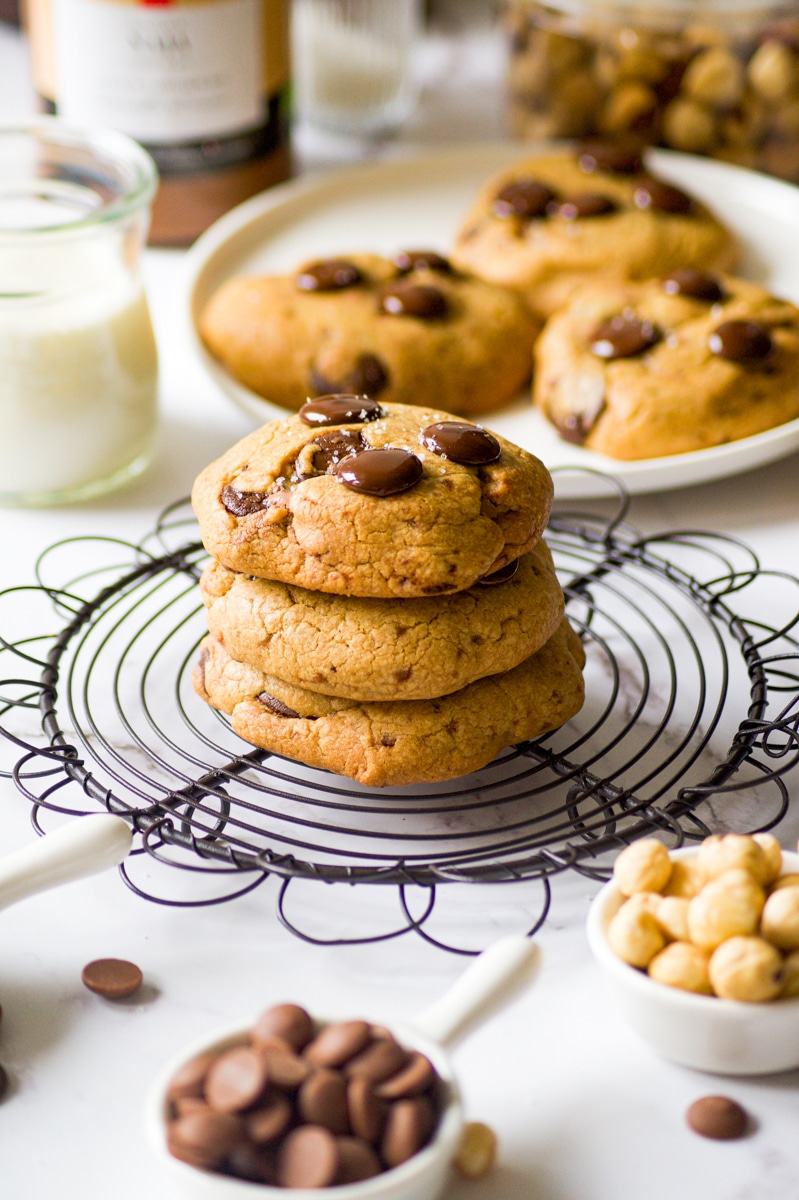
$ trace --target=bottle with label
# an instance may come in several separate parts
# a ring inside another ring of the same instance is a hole
[[[156,160],[161,180],[154,207],[150,239],[154,244],[188,244],[221,214],[248,197],[288,177],[291,172],[287,116],[289,59],[288,0],[28,0],[26,11],[33,58],[34,83],[46,110],[76,124],[114,127],[138,140]]]

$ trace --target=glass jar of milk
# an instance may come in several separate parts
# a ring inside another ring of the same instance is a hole
[[[53,504],[82,499],[113,488],[144,469],[151,455],[157,422],[157,351],[139,268],[158,176],[152,158],[132,139],[112,131],[79,129],[45,116],[22,128],[0,128],[0,504]]]

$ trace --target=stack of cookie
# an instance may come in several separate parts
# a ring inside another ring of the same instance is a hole
[[[200,474],[192,496],[205,546],[214,557],[200,583],[210,625],[193,678],[200,697],[231,717],[233,729],[248,741],[273,752],[377,787],[451,779],[484,766],[504,747],[559,727],[583,705],[582,645],[564,617],[564,602],[547,547],[541,539],[552,501],[552,478],[537,458],[479,427],[442,412],[339,393],[309,402],[294,416],[267,425],[245,438]]]

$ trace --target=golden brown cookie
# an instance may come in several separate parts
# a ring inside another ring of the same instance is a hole
[[[566,308],[551,318],[538,344],[535,403],[566,439],[612,457],[628,460],[673,455],[719,445],[755,434],[799,416],[799,309],[756,284],[729,276],[683,268],[663,278],[642,283],[599,280],[580,289]]]
[[[361,783],[378,787],[439,781],[461,776],[486,765],[505,747],[558,728],[579,711],[585,698],[582,671],[585,655],[579,638],[564,619],[555,633],[540,650],[511,671],[487,677],[441,699],[365,703],[333,698],[288,685],[230,657],[224,647],[213,637],[205,638],[193,679],[198,694],[212,706],[232,716],[232,729],[247,741],[285,757],[347,776]]]
[[[511,577],[491,585],[479,585],[449,596],[408,599],[380,599],[336,596],[234,573],[215,562],[207,567],[200,581],[210,631],[220,639],[230,655],[290,684],[337,697],[368,701],[427,699],[457,691],[483,676],[509,670],[539,649],[557,629],[564,612],[563,594],[544,540],[515,563]]]
[[[302,413],[269,424],[244,438],[198,476],[192,496],[205,547],[229,569],[308,588],[343,595],[389,597],[433,596],[462,590],[530,550],[545,529],[553,494],[552,478],[539,459],[497,436],[439,410],[379,403],[352,396],[324,398],[303,407]]]
[[[389,402],[438,406],[461,415],[483,415],[513,400],[530,378],[529,351],[541,325],[518,295],[505,288],[457,273],[442,255],[419,251],[397,256],[401,266],[385,258],[363,254],[305,264],[292,274],[260,278],[232,277],[221,286],[201,313],[200,330],[207,347],[241,383],[277,404],[296,411],[310,397],[337,392],[364,394]]]
[[[542,155],[513,164],[486,183],[461,225],[451,257],[458,266],[491,281],[520,289],[537,312],[548,315],[565,304],[577,286],[600,271],[638,280],[659,275],[680,266],[730,270],[736,258],[735,238],[705,206],[671,185],[644,174],[638,154],[612,159],[595,148],[595,153],[567,151]]]

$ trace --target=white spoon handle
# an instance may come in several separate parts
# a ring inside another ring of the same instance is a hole
[[[98,814],[83,817],[0,860],[0,908],[4,908],[32,894],[93,874],[122,862],[131,847],[132,831],[123,818],[108,814]]]
[[[476,958],[467,969],[443,996],[411,1021],[410,1026],[443,1046],[455,1041],[465,1034],[466,1028],[481,1023],[503,1006],[522,988],[530,983],[537,968],[540,955],[537,947],[531,940],[521,936],[510,936],[496,942]]]

